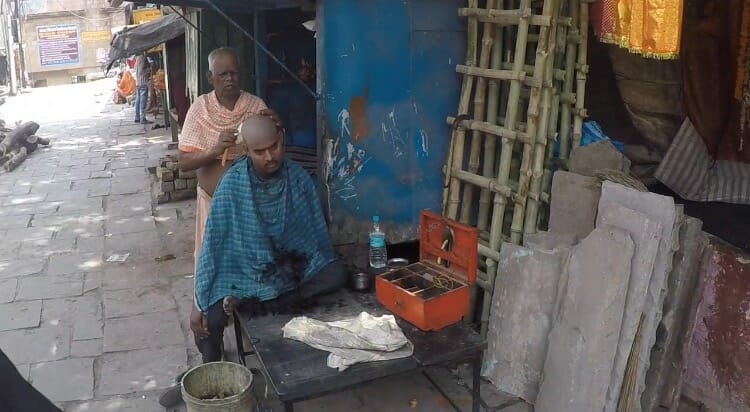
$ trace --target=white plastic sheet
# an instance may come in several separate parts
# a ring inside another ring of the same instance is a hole
[[[377,317],[363,311],[358,317],[330,322],[324,322],[303,316],[294,318],[283,327],[283,337],[293,339],[305,343],[317,349],[330,352],[327,361],[327,366],[343,371],[353,364],[367,362],[396,359],[410,356],[413,352],[413,346],[405,336],[397,324],[393,315],[385,315]]]

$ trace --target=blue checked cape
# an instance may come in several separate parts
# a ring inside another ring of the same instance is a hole
[[[335,259],[333,249],[314,184],[309,174],[301,166],[286,158],[282,167],[281,195],[271,202],[266,202],[262,191],[257,189],[260,181],[254,173],[247,158],[240,158],[226,171],[214,194],[199,257],[195,282],[196,303],[201,311],[207,311],[210,306],[228,296],[266,300],[272,299],[294,288],[293,282],[280,280],[281,276],[276,276],[273,255],[273,245],[304,254],[310,260],[301,279],[307,280]],[[265,222],[266,216],[274,216],[274,223],[261,226],[260,218]]]

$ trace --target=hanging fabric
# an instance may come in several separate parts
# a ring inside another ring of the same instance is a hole
[[[603,42],[617,45],[648,58],[663,59],[673,59],[677,57],[680,46],[683,6],[683,0],[600,0],[592,5],[592,16],[595,35]]]

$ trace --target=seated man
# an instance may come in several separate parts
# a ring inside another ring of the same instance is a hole
[[[223,332],[230,314],[237,304],[248,304],[248,310],[282,310],[318,295],[336,290],[344,285],[346,278],[342,265],[336,260],[314,183],[308,173],[301,166],[284,157],[284,133],[273,120],[266,116],[254,115],[244,121],[239,132],[247,147],[247,157],[238,159],[225,173],[214,194],[197,265],[195,284],[195,302],[204,316],[203,329],[196,334],[196,344],[203,357],[203,363],[222,360]]]
[[[118,80],[113,99],[115,104],[122,104],[127,103],[129,97],[134,94],[135,90],[135,81],[132,75],[128,69],[124,69],[118,76]]]

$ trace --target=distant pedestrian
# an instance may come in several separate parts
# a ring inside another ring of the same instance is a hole
[[[136,83],[135,116],[134,122],[138,123],[147,124],[153,123],[146,119],[146,109],[148,101],[148,93],[149,83],[151,76],[151,69],[146,56],[144,53],[137,56],[135,65],[136,71]]]

